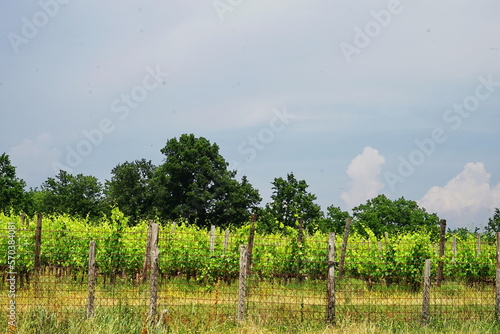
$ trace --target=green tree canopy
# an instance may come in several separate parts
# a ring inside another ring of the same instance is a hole
[[[130,224],[136,224],[140,219],[144,219],[152,217],[154,210],[154,193],[152,185],[155,169],[156,167],[149,161],[144,159],[131,162],[127,162],[120,164],[113,168],[111,180],[106,182],[105,192],[107,201],[113,205],[117,205],[120,210],[126,215],[130,217]]]
[[[236,172],[227,170],[228,164],[219,152],[219,147],[202,137],[197,138],[192,134],[182,134],[179,139],[175,138],[168,140],[165,147],[160,151],[166,156],[165,162],[156,169],[155,182],[155,192],[157,196],[156,206],[161,217],[168,219],[186,218],[191,222],[203,227],[213,224],[217,226],[240,225],[247,221],[251,208],[255,207],[261,200],[257,190],[250,185],[244,176],[242,182],[235,180]]]
[[[315,203],[316,197],[315,195],[307,191],[308,185],[305,180],[297,180],[293,173],[288,173],[286,179],[280,177],[275,179],[272,183],[273,194],[271,196],[271,202],[266,205],[264,216],[265,221],[260,220],[268,226],[269,233],[273,230],[273,225],[276,225],[276,221],[280,226],[296,227],[296,223],[298,219],[302,219],[305,227],[311,230],[315,229],[315,225],[322,216],[321,207]]]
[[[319,228],[322,232],[327,233],[333,232],[337,234],[342,234],[344,231],[347,218],[350,218],[350,214],[346,211],[342,211],[340,207],[336,207],[332,205],[327,208],[326,217],[320,221]]]
[[[16,177],[16,168],[11,163],[9,156],[4,152],[0,157],[0,211],[6,212],[13,208],[16,211],[21,211],[25,203],[26,198],[24,189],[26,185],[25,181]]]
[[[493,233],[500,232],[500,208],[495,208],[495,210],[493,216],[489,218],[487,225],[485,228],[486,232],[491,233]]]
[[[418,204],[414,201],[407,200],[402,197],[399,199],[392,201],[384,195],[380,195],[353,209],[353,216],[358,222],[358,224],[353,224],[353,229],[355,229],[360,233],[365,234],[362,225],[371,229],[378,237],[382,236],[385,232],[392,233],[403,233],[412,231],[425,230],[437,235],[439,231],[439,218],[435,213],[431,214],[427,213],[425,209],[418,206]]]
[[[92,218],[96,218],[102,216],[102,210],[103,188],[100,182],[93,176],[86,176],[79,174],[75,176],[68,173],[66,171],[60,170],[59,174],[54,178],[48,178],[41,187],[40,193],[36,196],[40,206],[37,211],[51,214],[54,213],[68,214],[83,217],[88,216]]]

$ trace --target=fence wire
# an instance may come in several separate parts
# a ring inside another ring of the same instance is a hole
[[[386,319],[409,321],[421,321],[423,305],[423,267],[426,259],[432,259],[429,313],[433,319],[453,319],[457,320],[486,319],[495,317],[495,300],[496,246],[494,242],[482,241],[478,244],[475,239],[447,241],[445,257],[439,257],[437,244],[422,236],[397,239],[352,237],[347,245],[343,269],[339,268],[342,240],[341,235],[335,238],[335,319],[376,321]],[[125,307],[141,309],[146,315],[150,302],[150,266],[148,262],[147,243],[148,231],[125,232],[109,231],[98,232],[58,230],[42,230],[40,254],[35,253],[35,229],[16,229],[15,269],[9,267],[7,260],[2,262],[1,301],[3,311],[8,309],[11,277],[15,276],[15,293],[17,313],[40,307],[59,312],[81,312],[87,308],[89,292],[88,261],[90,239],[96,242],[96,262],[97,270],[94,305],[96,310],[112,307]],[[232,234],[218,229],[214,234],[202,230],[188,231],[169,226],[162,227],[158,244],[160,250],[157,313],[165,312],[171,318],[187,319],[200,314],[225,321],[237,319],[240,282],[240,245],[248,243],[248,233]],[[247,260],[251,263],[246,283],[245,318],[258,320],[261,324],[270,321],[325,321],[327,316],[328,235],[313,235],[270,237],[256,234],[251,254]],[[2,249],[8,254],[7,229],[2,229]],[[440,261],[443,269],[441,282],[436,281]]]

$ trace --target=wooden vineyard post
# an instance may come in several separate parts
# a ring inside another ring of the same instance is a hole
[[[157,301],[158,287],[158,259],[159,255],[158,242],[159,227],[158,223],[151,223],[151,251],[150,255],[151,263],[150,286],[150,302],[148,319],[149,319],[151,325],[153,325],[155,320]]]
[[[174,222],[172,222],[171,228],[171,232],[173,235],[176,231],[176,228],[177,224],[174,220]]]
[[[35,236],[34,255],[34,264],[35,274],[36,272],[37,274],[40,269],[40,259],[41,243],[42,223],[42,214],[38,212],[37,217],[37,224],[35,232]]]
[[[29,222],[27,218],[26,220],[26,215],[23,211],[21,214],[21,225],[25,225],[26,229],[29,229]]]
[[[238,302],[238,306],[237,317],[238,321],[245,321],[245,314],[246,292],[246,284],[248,268],[247,269],[248,261],[248,251],[246,245],[240,245],[240,264],[239,279]]]
[[[445,221],[444,219],[440,221],[440,232],[439,253],[439,258],[437,276],[437,286],[440,287],[443,280],[443,270],[444,264],[443,259],[445,252],[445,243],[446,223],[446,219]]]
[[[225,256],[228,246],[230,233],[229,229],[226,229],[225,232],[225,234],[223,246],[223,253]]]
[[[146,282],[148,272],[151,267],[151,260],[150,256],[151,252],[151,240],[152,226],[153,222],[151,219],[149,222],[147,238],[146,243],[146,247],[144,259],[143,267],[141,275],[142,279],[141,278],[142,283]]]
[[[255,224],[257,215],[256,214],[252,214],[251,219],[251,226],[249,234],[248,242],[247,257],[248,255],[247,264],[247,276],[250,276],[251,272],[252,259],[252,255],[254,242],[255,228]]]
[[[338,273],[339,278],[343,276],[344,270],[345,259],[347,247],[349,232],[350,234],[350,228],[352,220],[351,218],[347,218],[346,221],[344,232],[341,254],[339,266],[339,275]]]
[[[301,218],[298,223],[298,233],[297,238],[298,244],[302,244],[304,240],[303,227],[303,221]]]
[[[215,250],[215,244],[216,230],[214,225],[211,225],[210,236],[210,253],[213,257]]]
[[[333,325],[335,322],[335,305],[336,301],[335,292],[335,233],[330,233],[328,240],[328,263],[327,286],[327,323]]]
[[[303,249],[305,240],[304,237],[303,224],[303,220],[299,219],[298,223],[298,227],[297,244],[299,250]],[[297,263],[296,276],[301,283],[304,279],[303,270],[303,256],[299,254],[297,258]]]
[[[87,318],[94,317],[94,304],[95,296],[96,274],[96,265],[95,261],[96,249],[96,241],[92,240],[89,245],[89,249],[88,272],[88,289],[87,312]]]
[[[34,288],[34,293],[35,299],[39,297],[38,291],[38,287],[39,273],[41,269],[40,255],[41,249],[41,245],[42,223],[42,214],[38,212],[37,217],[37,223],[35,232],[34,249],[34,274],[33,278]]]
[[[496,232],[496,268],[495,289],[495,317],[497,322],[500,322],[500,232]]]
[[[430,319],[430,313],[429,309],[430,303],[430,277],[431,261],[432,260],[428,259],[425,262],[423,280],[424,280],[423,284],[423,288],[422,311],[422,323],[423,325],[427,325],[429,323]]]

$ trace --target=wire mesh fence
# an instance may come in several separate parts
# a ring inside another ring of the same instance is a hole
[[[157,243],[151,241],[151,224],[135,228],[69,229],[65,227],[44,229],[40,225],[27,227],[14,223],[2,229],[2,250],[6,255],[2,263],[1,302],[7,322],[13,300],[17,314],[38,307],[60,312],[87,312],[87,317],[103,308],[117,307],[143,310],[144,318],[187,321],[194,316],[205,316],[222,321],[252,319],[261,323],[279,320],[284,322],[297,321],[379,320],[426,321],[430,319],[493,319],[499,306],[497,285],[498,249],[495,240],[483,240],[470,236],[457,240],[456,236],[447,236],[441,251],[439,242],[422,233],[385,237],[351,235],[346,239],[335,235],[298,233],[278,236],[253,235],[250,227],[231,232],[214,228],[208,231],[182,225],[168,224],[160,227]],[[425,261],[430,259],[429,290],[424,291]],[[95,241],[95,278],[92,272],[93,262],[89,261],[91,241]],[[155,285],[152,278],[155,269],[158,278]],[[158,259],[153,251],[157,245],[159,252]]]

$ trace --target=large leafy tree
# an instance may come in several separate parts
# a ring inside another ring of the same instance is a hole
[[[16,177],[16,168],[11,163],[9,156],[4,152],[0,157],[0,211],[6,212],[12,209],[19,211],[24,207],[26,196],[24,189],[26,185],[25,181]]]
[[[374,232],[376,236],[382,236],[385,232],[392,233],[402,233],[423,230],[428,231],[437,236],[439,229],[439,218],[434,212],[433,214],[427,213],[425,209],[418,206],[416,202],[402,198],[392,201],[382,194],[353,209],[353,217],[357,220],[358,224],[353,225],[354,229],[363,234],[364,232],[363,226],[369,228]]]
[[[248,182],[245,178],[240,182],[235,179],[236,172],[227,169],[228,164],[219,152],[219,147],[202,137],[197,138],[192,134],[182,134],[179,139],[175,138],[168,140],[165,146],[161,151],[166,157],[164,163],[156,169],[155,178],[156,207],[161,217],[168,219],[185,218],[201,227],[205,227],[213,224],[217,226],[240,225],[247,221],[251,208],[255,207],[261,200],[259,194]]]
[[[288,173],[286,179],[280,177],[275,179],[272,183],[273,194],[271,196],[271,202],[266,205],[264,216],[267,221],[263,223],[269,226],[268,230],[273,231],[273,223],[279,227],[287,226],[296,228],[296,224],[299,219],[303,220],[304,226],[310,230],[315,230],[315,225],[322,216],[321,207],[315,203],[316,197],[315,195],[307,191],[308,185],[305,180],[297,180],[293,173]]]
[[[341,234],[344,232],[346,220],[348,218],[350,218],[350,214],[346,211],[342,211],[340,207],[336,207],[332,205],[327,208],[326,217],[319,221],[319,228],[322,232],[327,233],[333,232],[337,234]]]
[[[489,218],[487,225],[485,228],[486,232],[491,233],[493,233],[500,232],[500,208],[495,208],[495,211],[493,216]]]
[[[38,197],[37,201],[40,206],[37,211],[48,213],[62,213],[84,217],[88,216],[92,218],[100,217],[102,213],[103,187],[96,177],[79,174],[75,176],[65,171],[61,170],[54,178],[48,178],[41,187],[40,193],[35,197]]]
[[[105,191],[106,199],[110,204],[117,205],[120,210],[126,215],[130,217],[129,224],[136,224],[139,220],[151,217],[154,212],[154,192],[152,187],[152,183],[156,167],[149,161],[142,159],[131,162],[127,162],[120,164],[113,168],[111,180],[107,181]]]

